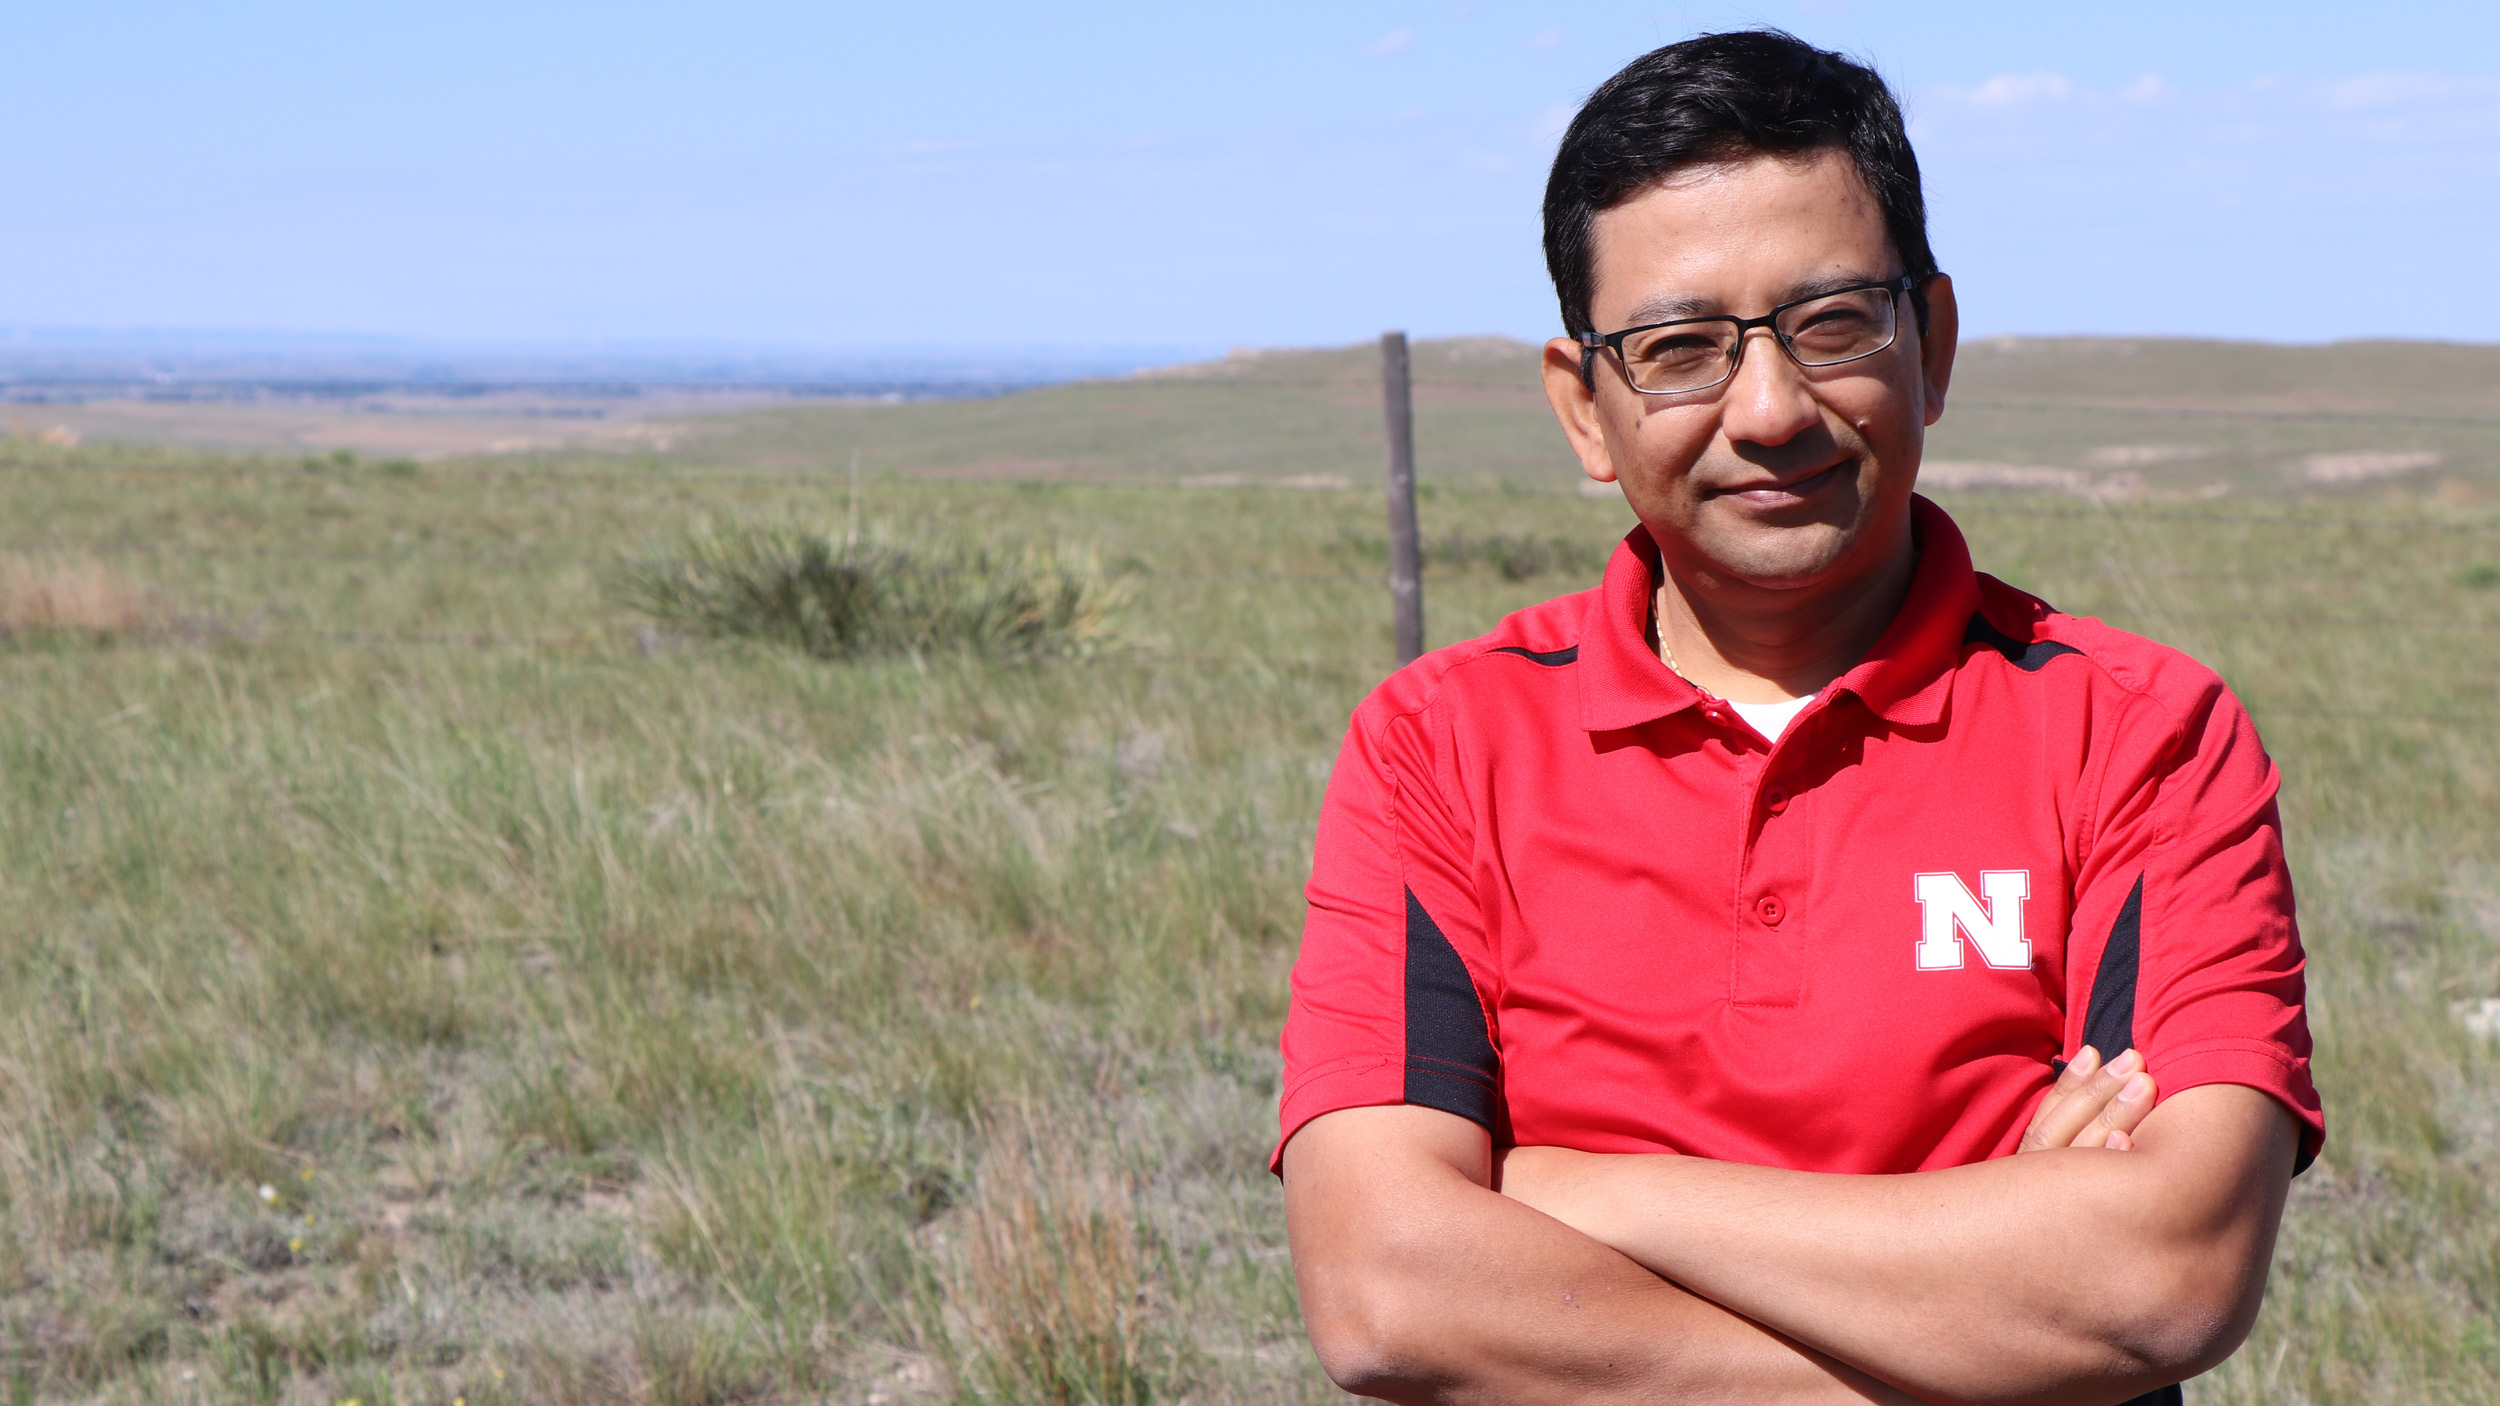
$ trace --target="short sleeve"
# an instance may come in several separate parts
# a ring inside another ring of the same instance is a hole
[[[1271,1171],[1280,1167],[1284,1144],[1310,1119],[1342,1108],[1411,1103],[1444,1109],[1495,1131],[1500,1124],[1500,1065],[1486,992],[1482,921],[1468,881],[1473,832],[1446,802],[1430,710],[1398,711],[1389,696],[1395,678],[1358,711],[1332,773],[1317,833],[1301,949],[1292,974],[1290,1005],[1281,1043],[1284,1067],[1279,1140],[1270,1158]]]
[[[2310,1069],[2311,1041],[2305,1018],[2305,969],[2276,801],[2280,778],[2245,711],[2219,680],[2205,673],[2180,701],[2139,695],[2121,719],[2099,791],[2101,814],[2077,883],[2069,990],[2090,992],[2080,1010],[2069,1010],[2068,1055],[2089,1043],[2111,1058],[2130,1046],[2141,1050],[2164,1098],[2203,1084],[2229,1083],[2255,1088],[2282,1103],[2301,1127],[2296,1170],[2308,1167],[2323,1145],[2325,1119]]]

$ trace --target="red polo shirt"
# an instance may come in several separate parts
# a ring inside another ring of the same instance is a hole
[[[1384,682],[1356,712],[1326,796],[1284,1043],[1283,1136],[1332,1109],[1406,1102],[1441,1108],[1485,1124],[1499,1143],[1685,1154],[1818,1171],[1903,1173],[2010,1154],[2058,1066],[2089,1042],[2108,1056],[2138,1046],[2166,1097],[2205,1083],[2243,1083],[2277,1098],[2300,1120],[2303,1167],[2324,1137],[2303,1008],[2303,965],[2275,802],[2278,777],[2242,707],[2216,676],[2176,651],[2049,607],[1974,570],[1958,529],[1923,498],[1913,508],[1920,560],[1902,611],[1868,657],[1822,691],[1775,745],[1664,666],[1647,640],[1658,555],[1643,528],[1618,547],[1601,586],[1512,615],[1488,636],[1432,653]]]

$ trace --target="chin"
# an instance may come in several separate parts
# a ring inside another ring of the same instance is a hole
[[[1846,562],[1859,534],[1837,532],[1825,523],[1793,528],[1760,530],[1731,539],[1696,542],[1714,572],[1758,588],[1777,590],[1806,588],[1823,582]]]

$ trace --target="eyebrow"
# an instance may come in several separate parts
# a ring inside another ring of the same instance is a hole
[[[1636,304],[1627,315],[1626,327],[1635,327],[1684,319],[1727,314],[1718,311],[1708,300],[1693,296],[1657,295]],[[1777,302],[1782,305],[1814,298],[1845,288],[1884,283],[1882,278],[1853,272],[1831,274],[1794,285]]]

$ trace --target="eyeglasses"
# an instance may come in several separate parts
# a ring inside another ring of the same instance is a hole
[[[1710,389],[1734,377],[1752,329],[1769,328],[1785,353],[1801,368],[1828,367],[1867,357],[1888,348],[1897,337],[1899,295],[1915,290],[1917,279],[1907,275],[1894,280],[1851,286],[1777,306],[1766,316],[1751,319],[1728,316],[1689,318],[1639,326],[1607,334],[1581,333],[1583,381],[1593,385],[1594,360],[1601,349],[1611,350],[1632,389],[1648,395],[1675,395]]]

